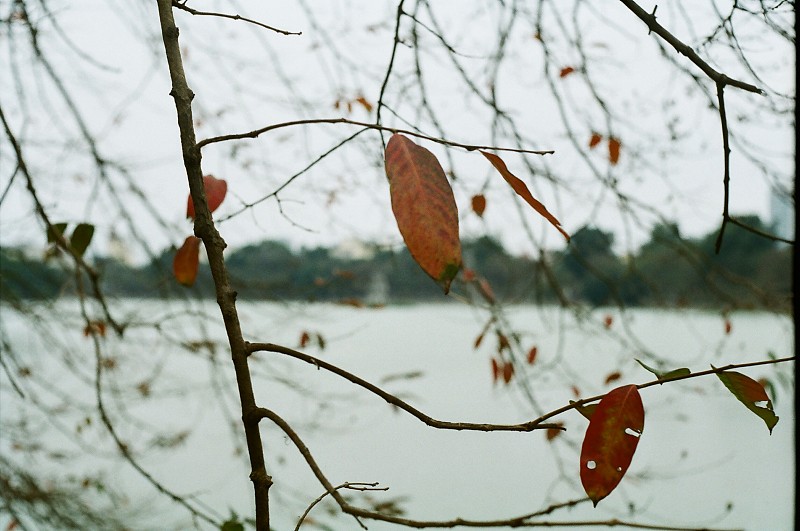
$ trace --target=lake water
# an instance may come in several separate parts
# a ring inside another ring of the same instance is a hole
[[[399,395],[425,413],[440,420],[515,423],[528,420],[574,400],[574,386],[583,397],[603,393],[620,384],[649,382],[653,377],[633,361],[635,357],[651,365],[667,360],[666,368],[689,367],[695,372],[714,366],[793,355],[792,320],[762,313],[733,313],[728,318],[732,329],[726,334],[723,317],[717,313],[601,310],[578,317],[554,308],[508,307],[501,318],[509,330],[518,331],[522,357],[534,345],[538,353],[534,364],[519,363],[511,385],[493,382],[490,361],[498,343],[490,333],[476,350],[474,343],[489,316],[485,311],[458,304],[418,305],[363,309],[324,304],[290,305],[245,302],[239,305],[246,339],[297,346],[303,330],[313,338],[304,350]],[[390,490],[368,495],[376,502],[396,500],[409,517],[418,519],[499,518],[534,512],[554,503],[582,497],[577,454],[587,421],[573,410],[558,417],[568,431],[550,443],[543,433],[478,433],[435,430],[342,379],[301,362],[262,352],[252,358],[257,400],[293,424],[332,483],[379,482]],[[542,517],[548,521],[621,520],[690,527],[790,530],[794,524],[795,425],[793,363],[740,370],[753,378],[767,377],[776,389],[775,412],[781,418],[771,436],[763,422],[740,404],[713,375],[644,389],[645,429],[630,469],[618,489],[595,508],[586,503]],[[141,455],[141,464],[165,485],[220,514],[252,515],[252,492],[237,419],[238,402],[214,304],[190,302],[191,313],[175,302],[127,301],[114,309],[138,324],[121,340],[109,337],[102,341],[103,356],[109,359],[104,391],[108,409],[123,439]],[[20,400],[3,375],[0,412],[4,427],[24,417],[43,447],[29,454],[12,448],[17,431],[1,436],[1,452],[41,475],[77,476],[97,470],[122,497],[116,501],[120,511],[131,512],[131,529],[186,529],[194,526],[184,510],[166,502],[124,462],[114,457],[114,446],[92,412],[94,359],[91,341],[83,337],[75,303],[64,302],[53,308],[38,307],[46,333],[31,330],[10,308],[2,307],[3,336],[32,377],[16,377],[21,390],[58,414],[47,417],[29,402]],[[288,439],[266,420],[262,425],[269,471],[275,482],[271,491],[274,529],[293,529],[299,515],[323,490]],[[330,500],[317,506],[310,516],[323,529],[359,529],[353,518],[329,515]],[[201,346],[195,353],[181,345],[209,340],[220,343],[213,353]],[[365,521],[370,530],[403,529],[386,523]],[[93,450],[88,457],[74,441],[78,430],[80,443]],[[619,371],[620,379],[606,385],[607,375]],[[323,337],[325,349],[318,347],[315,333]],[[608,330],[603,323],[607,314],[613,320]]]

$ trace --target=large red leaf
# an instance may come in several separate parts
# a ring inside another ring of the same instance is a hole
[[[189,236],[175,255],[173,263],[173,272],[175,277],[179,283],[187,287],[193,285],[197,277],[199,265],[199,251],[201,239],[194,236]]]
[[[763,386],[758,381],[754,380],[743,374],[731,371],[726,371],[716,374],[719,378],[732,394],[750,410],[764,421],[770,433],[780,418],[773,412],[773,405]]]
[[[203,177],[205,194],[210,212],[214,212],[222,203],[227,193],[227,182],[222,179],[217,179],[212,175],[207,175]],[[195,216],[195,210],[191,195],[189,195],[187,205],[187,210],[186,217],[193,219]]]
[[[595,505],[615,489],[626,472],[630,464],[644,427],[644,411],[642,401],[635,385],[627,385],[615,389],[606,394],[592,413],[582,446],[580,460],[580,476],[585,492]]]
[[[561,223],[546,208],[543,204],[534,198],[524,182],[510,172],[502,159],[496,155],[484,151],[480,151],[492,164],[504,178],[516,193],[521,197],[535,210],[546,219],[569,241],[571,236],[561,227]]]
[[[439,162],[431,152],[399,134],[394,134],[388,142],[385,153],[385,166],[390,185],[392,207],[398,226],[411,255],[424,271],[441,285],[446,294],[453,279],[459,271],[462,262],[458,223],[458,213],[452,189]]]

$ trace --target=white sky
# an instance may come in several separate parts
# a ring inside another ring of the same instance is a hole
[[[355,1],[308,2],[322,26],[310,25],[295,2],[270,2],[268,6],[242,2],[225,8],[285,29],[304,31],[302,36],[281,36],[238,22],[176,13],[198,122],[198,138],[253,129],[274,122],[302,118],[343,116],[367,121],[375,117],[356,104],[351,113],[332,107],[337,97],[376,99],[391,49],[395,2]],[[105,67],[85,62],[41,19],[40,44],[73,96],[104,156],[127,166],[153,211],[169,223],[167,232],[151,220],[151,213],[129,195],[121,178],[113,178],[133,209],[136,225],[156,249],[179,244],[191,229],[184,217],[187,190],[178,143],[175,113],[153,3],[95,2],[51,6],[74,45]],[[659,58],[652,36],[631,14],[615,4],[593,19],[581,19],[581,36],[593,56],[587,61],[596,84],[620,118],[617,131],[623,143],[620,165],[610,168],[602,145],[590,154],[590,160],[625,192],[679,220],[684,234],[697,235],[716,229],[722,217],[722,163],[719,119],[700,98],[685,94],[687,78]],[[395,244],[401,241],[391,214],[377,133],[368,132],[352,143],[297,180],[282,195],[283,216],[272,200],[220,224],[230,247],[274,237],[299,245],[331,245],[353,237]],[[41,193],[54,221],[93,222],[99,230],[91,250],[103,254],[111,230],[131,239],[107,191],[97,185],[96,174],[76,137],[74,122],[40,68],[32,68],[22,25],[16,25],[13,46],[5,33],[0,41],[0,102],[21,140]],[[545,161],[567,179],[569,189],[556,191],[543,178],[531,178],[518,155],[502,155],[512,171],[525,180],[570,233],[589,222],[614,231],[628,245],[640,244],[647,231],[624,223],[611,196],[601,191],[563,132],[557,108],[545,89],[541,49],[529,24],[520,22],[509,37],[507,64],[496,77],[501,107],[519,116],[532,149],[556,149]],[[204,171],[229,180],[229,195],[215,217],[233,214],[242,203],[264,196],[356,128],[339,125],[284,129],[255,140],[212,145],[204,150]],[[455,186],[463,236],[495,235],[514,252],[534,252],[534,246],[520,228],[519,211],[529,220],[537,241],[550,248],[564,245],[559,234],[518,201],[480,155],[420,141],[460,178]],[[423,55],[429,98],[453,141],[492,145],[491,117],[465,89],[441,53]],[[498,13],[461,2],[436,2],[436,11],[464,65],[482,90],[489,82],[485,65]],[[726,90],[730,122],[785,175],[793,175],[794,136],[788,118],[759,125],[751,104],[758,96]],[[0,210],[0,244],[44,245],[44,233],[31,211],[21,176],[17,176]],[[731,211],[769,216],[769,184],[734,145],[732,159]],[[794,92],[794,54],[786,45],[745,40],[748,53],[767,62],[761,76],[775,89]],[[415,113],[410,95],[414,90],[409,48],[401,46],[386,101],[404,117],[431,133],[436,131]],[[560,81],[575,129],[589,135],[588,124],[602,130],[604,117],[588,103],[588,91],[575,73]],[[5,189],[17,165],[5,135],[0,142],[0,188]],[[544,37],[560,55],[556,59],[563,67],[577,62],[554,25]],[[489,201],[484,221],[470,212],[469,196],[483,191]],[[670,117],[686,138],[672,145],[658,141]],[[659,21],[691,41],[668,8],[659,8]],[[738,65],[728,75],[753,81]],[[384,110],[386,124],[408,127]],[[437,44],[429,32],[419,30],[428,46]],[[12,74],[15,67],[23,81],[20,92]],[[190,3],[199,9],[214,9],[213,3]],[[709,49],[713,59],[726,63],[724,55]],[[285,76],[296,83],[288,89],[280,79]],[[11,2],[2,2],[0,10],[5,17]],[[345,58],[337,64],[332,46]],[[539,167],[541,158],[526,154]],[[750,123],[736,121],[743,113]]]

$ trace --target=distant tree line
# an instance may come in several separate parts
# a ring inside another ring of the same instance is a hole
[[[582,302],[592,306],[617,305],[662,307],[719,305],[720,301],[731,308],[790,308],[791,250],[732,225],[719,255],[714,253],[715,232],[696,239],[682,238],[675,223],[654,226],[649,239],[634,255],[620,256],[613,252],[614,235],[589,225],[574,232],[570,246],[541,258],[510,255],[494,238],[483,237],[464,243],[465,265],[487,281],[498,299],[508,302]],[[231,251],[228,263],[233,280],[242,295],[250,299],[336,301],[357,305],[367,302],[378,284],[388,295],[388,302],[445,300],[439,288],[420,270],[406,250],[375,247],[369,258],[347,258],[329,248],[320,247],[295,251],[280,241],[266,241]],[[0,248],[3,299],[47,299],[74,292],[74,278],[52,263],[56,258],[34,260],[15,248]],[[106,293],[113,296],[158,298],[188,290],[176,284],[171,271],[174,249],[168,249],[150,263],[137,268],[110,258],[95,258]],[[213,297],[210,273],[202,268],[197,283],[189,290],[196,296]],[[746,216],[741,219],[753,227],[768,229],[756,216]]]

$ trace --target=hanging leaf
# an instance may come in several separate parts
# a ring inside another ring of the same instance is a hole
[[[199,266],[199,251],[201,239],[194,236],[188,236],[181,247],[176,254],[173,263],[173,272],[175,277],[180,284],[189,287],[193,285],[197,277]]]
[[[585,491],[595,505],[615,489],[628,469],[644,428],[644,411],[641,398],[635,385],[627,385],[615,389],[606,394],[600,402],[591,417],[582,445],[580,460],[580,478]]]
[[[302,331],[300,339],[298,345],[299,343],[299,348],[303,348],[307,346],[310,340],[310,335],[306,330]]]
[[[606,329],[610,329],[613,323],[613,318],[610,314],[606,314],[604,317],[603,324]]]
[[[592,132],[589,142],[589,147],[590,149],[594,149],[602,140],[602,136],[598,133],[596,132]]]
[[[608,384],[621,378],[621,373],[617,371],[616,371],[607,375],[606,379],[605,380],[605,384]]]
[[[70,245],[77,256],[83,256],[91,241],[94,233],[95,228],[92,224],[81,223],[76,226],[70,238]]]
[[[486,199],[484,195],[480,194],[471,197],[471,203],[473,211],[480,217],[482,217],[486,207]]]
[[[560,222],[548,211],[544,205],[534,198],[524,182],[510,172],[502,159],[496,155],[484,151],[480,151],[493,165],[517,194],[521,197],[535,210],[546,219],[569,241],[571,236],[562,228]]]
[[[620,140],[614,137],[610,137],[608,142],[608,146],[609,160],[612,165],[616,165],[618,162],[620,154],[621,143]]]
[[[508,362],[503,365],[503,379],[505,384],[509,384],[514,375],[515,370],[513,364]]]
[[[388,142],[385,154],[385,166],[390,185],[392,207],[398,226],[411,255],[424,271],[442,286],[445,294],[449,291],[450,284],[461,267],[461,247],[458,228],[458,213],[453,192],[441,166],[433,153],[399,134],[394,134]]]
[[[222,203],[227,193],[227,182],[222,179],[217,179],[212,175],[205,175],[203,179],[204,188],[209,210],[210,212],[214,212]],[[190,194],[188,198],[186,218],[194,219],[195,215],[194,205]]]
[[[576,70],[572,67],[568,66],[561,69],[559,73],[559,78],[563,78],[569,75],[575,71]]]
[[[500,365],[497,359],[491,357],[492,377],[493,383],[496,383],[500,375],[501,370],[500,369]]]
[[[531,365],[535,362],[538,351],[538,348],[534,345],[529,351],[527,355],[527,362],[530,366]]]
[[[758,382],[741,373],[730,371],[725,371],[720,373],[716,373],[719,378],[732,394],[750,410],[762,419],[767,426],[770,434],[780,418],[774,414],[773,405],[763,386]]]
[[[47,243],[55,243],[57,239],[57,235],[63,235],[64,232],[67,226],[67,223],[55,223],[50,226],[47,231]]]
[[[551,441],[562,434],[564,430],[556,428],[548,428],[546,431],[546,435],[547,441]],[[557,425],[562,427],[565,425],[559,421]]]
[[[730,334],[732,329],[732,325],[730,319],[726,318],[724,320],[724,331],[725,335],[729,335]]]
[[[324,338],[320,333],[316,333],[316,337],[317,345],[318,346],[320,350],[324,350],[326,345],[326,342]]]

